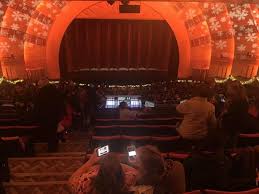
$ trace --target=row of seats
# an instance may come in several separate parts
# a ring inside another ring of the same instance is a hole
[[[166,136],[173,135],[177,135],[176,128],[176,126],[174,125],[111,125],[107,126],[96,126],[94,131],[94,135],[99,136],[103,136],[120,135],[139,136],[158,135],[168,135]]]
[[[186,142],[182,143],[180,136],[176,135],[167,136],[145,135],[135,136],[130,133],[132,135],[93,135],[91,141],[92,147],[107,145],[108,144],[115,148],[116,151],[120,151],[125,150],[125,146],[128,145],[133,144],[137,146],[140,146],[148,144],[155,145],[163,152],[165,152],[177,150],[189,150],[191,149],[191,145],[186,144]],[[240,147],[253,146],[259,145],[259,134],[241,134],[239,139],[239,143],[238,146]],[[134,131],[137,132],[139,131]]]
[[[101,146],[108,145],[110,146],[112,151],[117,152],[121,152],[125,151],[127,146],[130,145],[141,146],[149,144],[151,145],[155,145],[163,152],[168,152],[176,150],[189,150],[191,149],[191,145],[182,144],[180,140],[180,136],[167,136],[163,137],[159,136],[136,136],[120,135],[117,135],[113,136],[92,136],[91,142],[91,146],[92,148]]]
[[[119,125],[174,125],[178,122],[182,120],[182,118],[180,117],[172,117],[168,118],[163,118],[141,119],[140,118],[135,120],[130,120],[112,119],[96,119],[96,125],[99,126]]]
[[[201,191],[199,190],[186,193],[184,194],[259,194],[259,188],[254,188],[256,189],[247,190],[249,191],[232,192],[221,191],[211,190],[201,190]]]

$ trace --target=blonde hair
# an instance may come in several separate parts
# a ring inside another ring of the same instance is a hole
[[[160,152],[156,147],[149,145],[138,148],[137,151],[138,157],[140,162],[140,166],[142,169],[143,173],[141,177],[137,181],[138,184],[143,185],[148,185],[153,186],[154,190],[154,194],[165,194],[172,193],[173,188],[172,187],[172,174],[170,171],[166,170],[166,165],[164,160]]]
[[[163,158],[159,151],[156,147],[149,145],[145,146],[144,146],[137,149],[139,162],[143,172],[142,172],[140,180],[141,184],[150,185],[154,185],[158,182],[160,182],[162,177],[165,172],[165,163]]]

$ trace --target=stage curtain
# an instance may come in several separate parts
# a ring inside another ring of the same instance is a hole
[[[93,19],[89,20],[85,19],[76,19],[69,26],[63,38],[60,50],[60,61],[61,71],[65,72],[69,72],[95,68],[97,70],[105,68],[108,70],[112,68],[133,68],[137,69],[142,68],[153,68],[162,71],[168,71],[168,69],[172,69],[172,66],[178,67],[178,49],[175,37],[172,31],[166,21],[134,20],[107,20]]]

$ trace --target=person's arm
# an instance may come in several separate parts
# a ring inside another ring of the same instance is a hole
[[[209,118],[208,122],[208,126],[213,129],[217,127],[217,120],[215,114],[215,108],[213,105],[212,107],[208,120]]]
[[[188,101],[186,101],[176,106],[176,109],[179,113],[184,114],[187,112],[188,112]]]
[[[78,186],[78,182],[81,176],[85,173],[93,166],[97,164],[100,159],[97,155],[96,153],[96,149],[95,149],[93,154],[92,154],[90,158],[85,164],[75,171],[69,179],[69,183],[72,188],[75,187],[76,187],[77,184]]]
[[[172,163],[172,168],[170,170],[172,185],[173,192],[171,193],[183,194],[185,192],[186,188],[185,173],[183,165],[180,162],[174,161]]]

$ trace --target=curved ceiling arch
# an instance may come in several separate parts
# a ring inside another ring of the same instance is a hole
[[[68,26],[76,16],[86,9],[92,6],[96,6],[102,4],[108,4],[105,2],[98,2],[100,3],[92,2],[85,2],[82,4],[79,2],[70,2],[67,6],[71,8],[69,9],[64,8],[63,12],[57,18],[54,23],[49,35],[47,45],[47,65],[48,75],[53,79],[59,77],[59,49],[63,35]],[[179,77],[186,77],[190,76],[189,59],[190,61],[190,47],[188,35],[183,20],[175,20],[174,16],[176,15],[175,10],[169,7],[168,7],[169,3],[162,3],[146,2],[142,4],[150,7],[154,10],[159,13],[164,20],[166,20],[174,32],[178,43],[180,56],[179,69],[178,73]],[[99,17],[98,12],[94,12],[96,16]],[[111,14],[115,12],[107,12]],[[66,19],[63,19],[65,15]],[[99,13],[104,14],[100,12]]]
[[[258,50],[256,50],[259,42],[259,35],[256,22],[253,17],[251,7],[250,9],[250,4],[245,4],[241,5],[237,4],[228,4],[229,14],[232,20],[235,36],[235,59],[233,65],[232,71],[232,75],[237,76],[245,77],[249,78],[257,75],[258,67]]]
[[[208,11],[216,10],[221,11],[221,3],[173,3],[165,2],[159,7],[163,7],[163,12],[159,11],[162,17],[169,20],[172,15],[182,21],[172,21],[181,26],[185,26],[188,22],[196,24],[188,30],[184,30],[185,36],[179,44],[185,45],[187,57],[180,57],[183,69],[179,69],[179,75],[187,76],[191,74],[190,70],[196,66],[200,69],[206,69],[210,68],[210,76],[226,77],[230,74],[232,60],[235,58],[231,74],[244,77],[251,77],[257,74],[258,70],[258,56],[259,51],[258,47],[259,41],[258,27],[259,19],[259,5],[257,4],[224,4],[224,11],[220,12],[214,19],[220,22],[221,28],[219,28],[219,33],[224,30],[232,31],[232,36],[226,39],[222,38],[217,39],[212,29],[218,26],[212,22],[214,16],[207,15]],[[0,39],[0,52],[1,66],[4,76],[11,78],[20,78],[24,77],[25,72],[39,68],[51,74],[52,67],[48,65],[48,53],[52,53],[47,44],[52,27],[51,23],[55,23],[58,18],[59,13],[63,14],[64,10],[67,8],[74,13],[73,7],[67,7],[68,4],[75,3],[70,1],[57,0],[53,1],[45,0],[6,0],[0,3],[0,20],[1,24]],[[156,8],[160,2],[144,2],[149,6],[158,10],[161,8]],[[185,18],[189,8],[195,10],[198,14],[189,13],[189,16],[194,15],[194,18]],[[221,21],[224,16],[227,20],[232,21],[232,25],[222,25]],[[200,30],[204,30],[205,37],[194,35]],[[192,44],[196,45],[199,42],[206,41],[207,38],[208,43],[193,47]],[[207,17],[205,21],[199,21],[199,15]],[[225,74],[220,69],[228,68]],[[229,57],[229,61],[225,62],[225,55]],[[9,68],[8,72],[4,71]],[[206,54],[203,53],[206,49]],[[221,59],[222,55],[223,52],[223,59]],[[35,26],[37,30],[34,31]]]
[[[227,8],[224,3],[199,3],[200,8],[203,10],[203,14],[209,27],[211,38],[212,43],[212,47],[211,64],[209,72],[209,76],[214,77],[227,78],[231,73],[234,56],[234,50],[235,44],[233,31],[232,22],[229,16]]]
[[[27,31],[28,34],[32,34],[35,36],[40,36],[44,40],[44,44],[32,44],[29,42],[25,42],[24,47],[24,55],[26,67],[26,71],[31,75],[36,77],[38,75],[42,75],[46,74],[46,46],[47,40],[51,27],[56,19],[57,15],[59,15],[62,11],[62,9],[66,6],[66,2],[62,1],[54,1],[44,0],[39,3],[35,11],[42,14],[47,17],[42,22],[38,22],[38,21],[32,18],[30,19]]]
[[[191,44],[190,43],[191,50],[191,54],[190,63],[192,70],[192,76],[195,77],[205,75],[207,71],[208,71],[210,67],[211,51],[211,39],[209,31],[209,28],[203,17],[203,14],[197,3],[196,3],[188,2],[190,3],[185,3],[184,9],[183,9],[181,14],[185,22],[185,26],[186,26]]]

